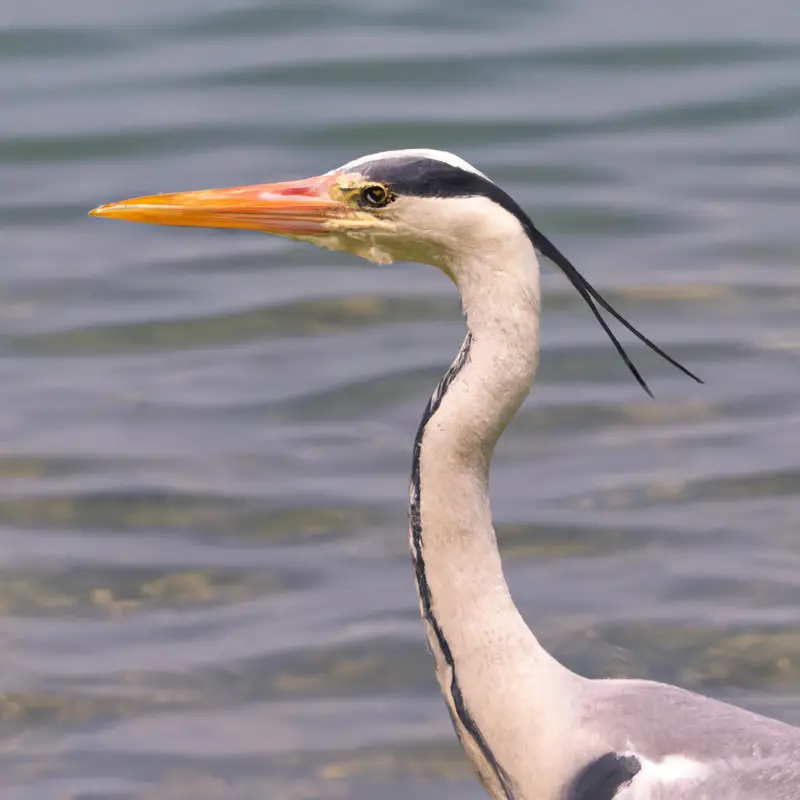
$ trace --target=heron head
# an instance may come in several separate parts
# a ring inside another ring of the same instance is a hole
[[[91,211],[91,215],[153,224],[251,229],[305,241],[327,249],[346,251],[380,264],[400,260],[432,264],[451,275],[465,249],[483,253],[512,236],[525,236],[519,221],[489,196],[493,190],[508,197],[478,170],[451,153],[428,150],[389,151],[359,158],[323,175],[294,181],[146,196],[103,205]]]

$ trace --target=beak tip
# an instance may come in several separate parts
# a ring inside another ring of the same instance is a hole
[[[117,218],[121,217],[120,212],[124,211],[125,207],[123,203],[108,203],[95,207],[88,212],[88,216],[92,217],[113,218]],[[123,220],[126,217],[122,216]]]

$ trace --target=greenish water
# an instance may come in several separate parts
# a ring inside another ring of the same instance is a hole
[[[417,265],[377,266],[250,233],[130,227],[85,217],[96,204],[137,194],[303,177],[382,148],[425,146],[454,150],[502,183],[622,312],[708,381],[700,388],[632,344],[657,397],[651,402],[631,380],[586,308],[558,274],[546,270],[542,369],[533,394],[499,448],[493,476],[494,507],[515,599],[548,646],[569,665],[588,674],[652,676],[726,698],[800,724],[800,457],[800,19],[795,0],[634,2],[277,2],[47,0],[5,5],[0,20],[0,793],[3,800],[174,798],[432,798],[482,798],[456,745],[425,651],[406,547],[405,505],[412,438],[423,404],[462,340],[458,302],[444,277]]]

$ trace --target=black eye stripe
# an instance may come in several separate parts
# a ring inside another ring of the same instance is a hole
[[[434,159],[416,157],[414,158],[386,158],[365,165],[357,170],[365,177],[379,182],[398,194],[422,197],[460,197],[478,195],[488,196],[494,200],[505,193],[485,177]]]

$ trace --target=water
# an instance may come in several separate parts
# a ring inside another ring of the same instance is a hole
[[[0,25],[0,264],[0,796],[5,800],[172,798],[482,798],[456,744],[425,653],[406,547],[405,507],[411,439],[427,396],[462,340],[458,304],[447,279],[420,265],[373,266],[345,256],[242,232],[159,229],[88,219],[85,211],[99,203],[140,194],[315,175],[366,152],[425,145],[456,151],[498,180],[629,318],[708,381],[700,388],[634,344],[631,349],[658,396],[651,402],[633,382],[574,291],[551,269],[546,274],[543,363],[534,393],[498,450],[492,483],[496,518],[515,599],[548,646],[572,667],[591,675],[644,675],[674,682],[800,723],[800,461],[800,240],[796,216],[800,197],[800,32],[794,0],[590,4],[573,2],[271,2],[43,0],[4,5]]]

